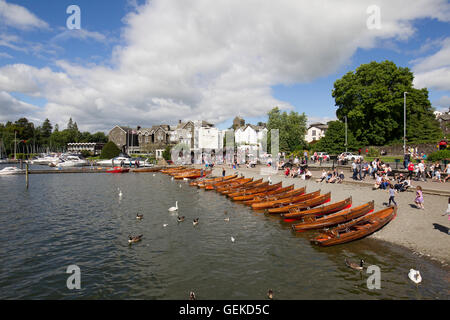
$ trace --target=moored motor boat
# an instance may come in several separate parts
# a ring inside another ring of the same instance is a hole
[[[130,169],[129,168],[119,167],[112,167],[114,168],[107,169],[106,172],[111,173],[125,173],[129,172]]]
[[[311,243],[322,246],[330,246],[345,243],[363,238],[379,230],[395,218],[397,211],[397,207],[389,207],[376,212],[369,213],[361,217],[328,230],[321,231],[319,235],[311,240]]]
[[[290,209],[294,208],[298,210],[303,210],[313,208],[319,205],[329,202],[331,198],[331,192],[327,192],[329,193],[323,195],[319,195],[315,197],[289,205],[282,206],[277,208],[273,208],[267,209],[267,212],[271,214],[277,214],[289,212]]]
[[[342,223],[345,223],[353,219],[355,219],[367,214],[373,212],[374,208],[374,201],[372,201],[357,207],[350,209],[345,210],[335,213],[319,217],[314,215],[307,215],[302,218],[301,222],[292,226],[292,230],[299,232],[308,230],[317,229],[328,227]]]
[[[1,170],[0,171],[0,175],[10,175],[21,174],[25,173],[25,171],[24,169],[20,169],[16,167],[6,167]]]
[[[285,222],[290,222],[297,221],[302,219],[306,216],[313,216],[317,217],[334,213],[346,209],[350,208],[352,204],[352,197],[343,200],[329,205],[318,207],[320,208],[315,208],[308,210],[301,210],[297,208],[289,209],[289,213],[281,214]]]

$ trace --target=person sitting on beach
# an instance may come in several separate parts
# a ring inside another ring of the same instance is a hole
[[[324,168],[321,175],[321,178],[316,180],[316,182],[322,182],[326,179],[327,175],[327,173]]]
[[[339,175],[338,175],[336,179],[336,183],[342,183],[345,177],[343,171],[341,171]]]
[[[327,181],[327,183],[335,183],[337,179],[337,175],[335,171],[334,170],[331,174],[330,178]]]
[[[305,169],[304,174],[304,178],[305,180],[309,180],[312,176],[312,173],[307,169]]]
[[[379,174],[376,174],[376,179],[375,184],[373,188],[374,189],[378,189],[383,181],[382,182],[382,178],[381,174],[377,173]]]

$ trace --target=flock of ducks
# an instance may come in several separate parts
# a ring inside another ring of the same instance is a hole
[[[361,258],[359,264],[352,262],[345,258],[345,262],[346,266],[352,269],[359,271],[363,271],[365,261]],[[416,284],[421,283],[422,279],[419,270],[410,269],[408,276],[409,279]],[[140,242],[142,239],[143,235],[133,236],[129,235],[128,240],[129,244]],[[175,206],[168,209],[169,212],[178,212],[178,201],[176,201]],[[269,300],[273,300],[273,290],[269,289],[267,293],[267,297]],[[189,294],[189,300],[196,300],[195,294],[192,290]],[[143,220],[143,214],[136,213],[136,220]],[[177,219],[178,222],[182,222],[185,220],[185,216],[179,216],[178,214]],[[193,226],[199,225],[199,218],[193,219]],[[123,195],[122,191],[118,187],[118,194],[120,200]],[[234,243],[236,239],[231,235],[231,242]],[[230,220],[229,216],[223,220],[229,222]],[[167,227],[169,225],[164,223],[163,227]],[[229,213],[226,210],[224,213],[225,214]],[[171,180],[174,180],[173,176]],[[152,175],[155,176],[155,174]]]

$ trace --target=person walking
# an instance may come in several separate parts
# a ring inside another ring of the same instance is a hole
[[[418,208],[424,209],[424,201],[422,188],[419,186],[417,186],[416,189],[416,194],[415,203]]]
[[[397,208],[397,202],[396,204],[394,197],[395,199],[395,195],[397,192],[393,185],[391,184],[388,191],[389,193],[389,199],[388,206],[392,205],[391,204],[392,201]]]
[[[224,167],[222,171],[222,176],[225,177],[225,174],[226,172]]]

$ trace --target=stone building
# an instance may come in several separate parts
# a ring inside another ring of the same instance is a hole
[[[445,113],[442,113],[437,116],[437,121],[438,119],[441,128],[444,134],[447,138],[449,138],[450,130],[450,109],[449,107],[449,111]]]
[[[113,141],[117,146],[123,153],[131,153],[135,149],[139,147],[138,137],[135,130],[129,127],[116,125],[108,134],[109,141]]]

